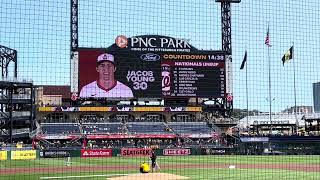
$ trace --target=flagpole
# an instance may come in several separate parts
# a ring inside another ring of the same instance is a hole
[[[270,46],[269,27],[269,21],[268,24],[267,35],[265,44],[267,45],[268,49],[268,62],[269,78],[269,118],[270,124],[271,126],[272,118],[272,107],[271,92],[271,65],[270,54],[270,50],[271,44]],[[270,132],[271,134],[271,130],[270,128]]]
[[[269,119],[271,125],[272,118],[272,114],[271,116],[272,111],[272,107],[271,94],[271,69],[270,54],[270,46],[268,46],[268,64],[269,68],[268,66],[269,70],[268,68],[269,72]],[[269,26],[268,27],[269,29]]]
[[[271,126],[272,118],[272,108],[271,91],[271,65],[270,54],[270,50],[271,44],[270,46],[269,30],[269,23],[268,21],[267,36],[266,34],[265,44],[267,45],[268,49],[268,62],[269,78],[269,118],[270,124]],[[272,129],[271,127],[270,130],[270,134],[272,130]]]
[[[248,64],[247,63],[246,70],[246,99],[247,103],[246,101],[247,105],[247,109],[246,107],[247,111],[247,125],[250,129],[249,124],[249,116],[248,103],[249,103],[248,98],[248,88],[247,73],[247,68]],[[246,52],[247,54],[247,49]]]
[[[292,57],[294,72],[294,95],[295,111],[295,118],[296,122],[295,120],[296,126],[296,133],[298,132],[298,128],[299,124],[298,126],[297,110],[296,94],[296,84],[295,80],[296,82],[295,68],[294,53],[294,43],[293,41],[292,50]]]

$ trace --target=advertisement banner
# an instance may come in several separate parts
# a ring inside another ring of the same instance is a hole
[[[121,156],[127,157],[131,157],[146,156],[150,156],[152,151],[151,149],[141,148],[122,148],[121,151]]]
[[[170,139],[175,138],[178,136],[174,134],[145,134],[121,135],[117,134],[107,135],[92,135],[88,134],[87,137],[87,139],[138,139],[136,138],[141,139],[152,138],[157,139],[161,138],[162,139]]]
[[[38,110],[40,112],[54,112],[55,111],[55,107],[39,107]]]
[[[171,112],[200,112],[202,111],[202,107],[193,106],[183,107],[168,107],[170,106],[162,107],[156,107],[152,106],[146,107],[137,107],[121,106],[118,106],[114,107],[69,107],[64,110],[67,111],[66,109],[72,110],[74,112],[89,112],[87,111],[94,112],[164,112],[162,111]],[[53,112],[62,107],[49,107],[51,108],[45,110],[40,107],[39,106],[39,111]],[[48,107],[43,107],[46,108]]]
[[[36,136],[38,137],[36,138],[41,139],[61,139],[59,140],[64,139],[68,139],[72,140],[70,139],[75,139],[80,137],[80,135],[43,135],[41,134]]]
[[[72,154],[68,151],[61,150],[53,151],[47,150],[49,151],[40,151],[39,156],[40,154],[40,158],[57,158],[70,157],[71,155]]]
[[[191,154],[191,150],[189,149],[164,149],[163,151],[163,155],[166,156],[186,156]]]
[[[14,160],[19,160],[32,159],[36,159],[36,150],[27,150],[23,151],[11,151],[11,159]]]
[[[0,160],[7,160],[7,151],[0,151]]]
[[[203,148],[205,149],[201,149],[201,154],[204,155],[227,155],[235,153],[235,150],[237,149],[231,148]]]
[[[202,111],[202,107],[186,107],[186,111],[189,112],[201,112]]]
[[[81,156],[82,158],[97,157],[112,157],[112,149],[107,149],[95,150],[97,149],[88,150],[82,149],[81,152]]]
[[[110,112],[112,109],[112,107],[79,107],[79,111],[83,111],[88,112],[86,111],[97,112]]]
[[[213,149],[207,148],[209,149],[203,149],[203,153],[201,154],[208,155],[219,155],[226,154],[226,150],[224,149]]]
[[[164,111],[164,108],[162,107],[134,107],[134,111],[137,112],[160,112]]]
[[[225,52],[221,51],[207,51],[199,50],[189,44],[187,40],[157,35],[145,35],[133,37],[126,37],[122,35],[117,37],[116,43],[106,48],[79,48],[79,98],[92,98],[96,99],[103,98],[129,99],[143,97],[225,97]]]
[[[243,142],[268,142],[269,141],[269,137],[242,137],[239,139]]]

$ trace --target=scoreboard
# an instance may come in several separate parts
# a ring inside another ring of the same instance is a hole
[[[204,59],[200,61],[185,60],[183,61],[173,61],[167,60],[161,62],[162,78],[162,95],[166,97],[224,97],[225,93],[225,76],[224,61],[212,61],[208,59]],[[201,55],[208,58],[211,55]]]
[[[80,90],[85,86],[96,81],[99,79],[97,69],[97,58],[103,54],[109,54],[113,57],[112,61],[114,68],[113,74],[111,79],[114,79],[115,88],[117,83],[127,87],[126,92],[129,92],[128,88],[132,91],[133,97],[129,98],[159,98],[182,97],[188,97],[215,98],[226,97],[226,79],[225,64],[226,54],[222,51],[207,51],[199,50],[192,46],[186,41],[165,36],[151,35],[127,38],[123,35],[116,38],[116,43],[107,48],[79,48],[79,84],[78,89]],[[119,88],[116,92],[111,88],[102,88],[102,90],[113,92],[112,97],[121,97],[124,93]],[[89,98],[95,98],[95,92]],[[88,97],[79,97],[83,99]]]

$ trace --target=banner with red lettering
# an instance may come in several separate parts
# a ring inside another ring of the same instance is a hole
[[[90,157],[112,157],[112,149],[103,149],[99,150],[95,149],[89,150],[82,149],[81,152],[81,157],[85,158]]]
[[[150,156],[152,151],[150,148],[122,148],[121,151],[121,156],[131,157],[144,156]]]
[[[163,151],[163,155],[168,156],[186,156],[191,154],[191,153],[190,149],[164,149]]]

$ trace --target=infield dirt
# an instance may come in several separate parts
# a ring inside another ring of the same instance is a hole
[[[175,180],[190,179],[187,177],[182,176],[166,173],[148,173],[144,174],[131,174],[131,175],[116,177],[106,179],[108,180],[152,180]]]

